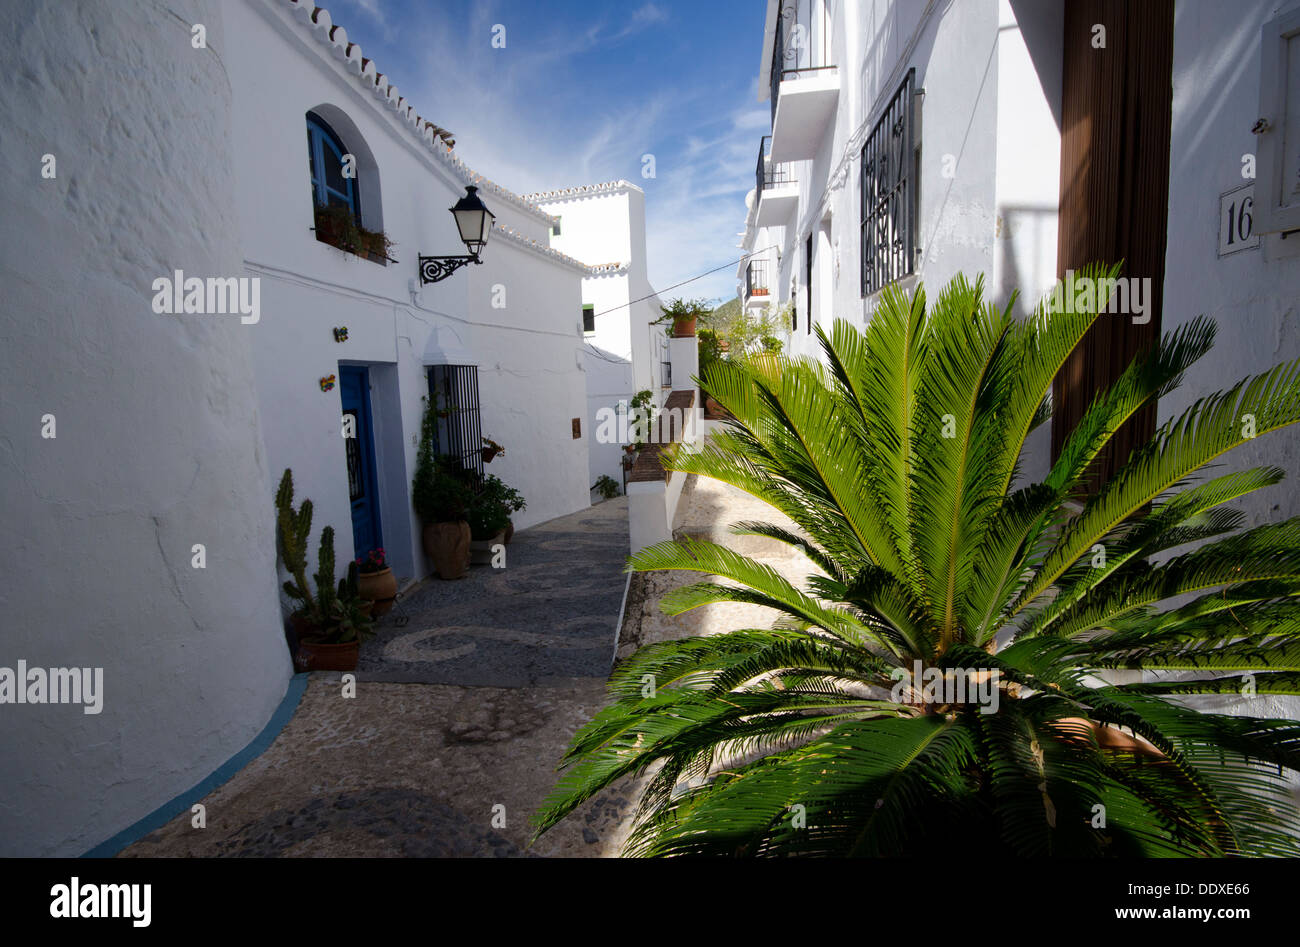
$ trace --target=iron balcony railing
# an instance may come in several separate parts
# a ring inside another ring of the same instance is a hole
[[[771,135],[761,137],[756,166],[756,199],[761,198],[762,192],[766,189],[781,185],[797,183],[788,163],[784,163],[768,168]]]
[[[827,0],[781,0],[777,18],[770,73],[770,95],[772,119],[775,120],[781,82],[785,79],[793,79],[836,68],[832,61],[831,22]]]
[[[769,296],[768,270],[768,260],[753,260],[748,263],[746,274],[746,298],[761,297]]]

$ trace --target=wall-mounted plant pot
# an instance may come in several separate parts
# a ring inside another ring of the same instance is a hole
[[[360,573],[358,577],[358,592],[361,597],[372,602],[371,616],[377,618],[387,614],[393,608],[397,591],[397,580],[390,567],[378,572]]]
[[[490,463],[500,452],[497,448],[481,448],[481,458],[483,463]]]
[[[692,316],[688,318],[679,319],[674,321],[672,334],[674,338],[687,338],[696,336],[696,317]]]
[[[440,578],[447,580],[463,578],[467,572],[469,564],[470,527],[466,520],[428,524],[424,528],[422,537],[425,552],[432,561]]]
[[[505,531],[503,530],[487,540],[470,540],[470,556],[472,564],[481,565],[486,565],[491,563],[493,555],[492,546],[504,543]]]

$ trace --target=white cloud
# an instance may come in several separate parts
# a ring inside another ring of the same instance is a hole
[[[729,96],[670,71],[646,94],[614,100],[600,93],[598,76],[572,77],[573,63],[583,54],[662,26],[671,19],[663,7],[648,1],[626,16],[606,17],[576,26],[557,24],[539,36],[529,21],[519,22],[488,3],[475,3],[461,19],[413,17],[403,25],[403,47],[422,52],[404,75],[391,76],[424,116],[455,133],[457,153],[469,166],[517,194],[621,178],[632,180],[646,191],[648,260],[652,284],[661,289],[738,257],[735,233],[743,224],[759,138],[769,119],[769,107],[750,101],[748,77],[740,78]],[[734,265],[668,294],[731,298],[735,287]],[[640,177],[642,153],[655,154],[657,178]],[[377,17],[382,16],[380,0],[345,0]],[[505,21],[506,48],[491,47],[492,26]]]

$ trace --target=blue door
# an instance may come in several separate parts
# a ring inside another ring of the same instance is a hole
[[[360,366],[339,366],[340,388],[343,416],[352,418],[355,437],[345,437],[347,469],[354,543],[354,557],[364,557],[370,550],[383,547],[375,470],[375,456],[372,429],[368,369]]]

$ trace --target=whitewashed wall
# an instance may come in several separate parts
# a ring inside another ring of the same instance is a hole
[[[622,483],[622,444],[597,442],[599,410],[630,400],[639,390],[650,389],[658,404],[666,396],[660,382],[660,354],[665,335],[663,327],[652,324],[662,314],[648,279],[646,253],[644,191],[626,180],[530,195],[546,211],[560,218],[560,233],[552,238],[551,246],[597,269],[582,282],[582,303],[593,307],[595,331],[587,336],[587,423],[593,435],[590,447],[590,484],[604,474]],[[626,360],[616,365],[610,359]]]
[[[1243,156],[1256,152],[1256,137],[1250,132],[1259,107],[1259,59],[1260,27],[1279,12],[1300,5],[1269,0],[1247,0],[1229,5],[1200,0],[1175,5],[1174,80],[1169,213],[1163,322],[1166,332],[1202,313],[1216,320],[1219,332],[1214,350],[1188,373],[1183,387],[1160,403],[1161,420],[1178,415],[1196,399],[1300,355],[1300,241],[1267,234],[1258,248],[1218,256],[1219,194],[1252,182],[1242,177]],[[1252,524],[1300,514],[1300,434],[1292,429],[1260,438],[1231,454],[1233,466],[1278,465],[1288,472],[1287,482],[1242,501]]]
[[[226,4],[176,0],[155,4],[64,3],[0,5],[10,76],[0,87],[3,224],[0,228],[0,337],[5,396],[0,401],[0,481],[5,519],[0,666],[103,667],[103,712],[87,716],[78,705],[0,705],[0,855],[77,855],[107,839],[196,783],[246,745],[266,723],[284,694],[291,671],[277,607],[269,479],[249,354],[258,330],[231,315],[157,315],[151,309],[152,281],[180,269],[192,276],[240,276],[243,256],[232,200],[231,37],[222,25]],[[193,49],[188,23],[205,25],[207,49]],[[41,439],[41,416],[56,416],[56,438]],[[57,157],[56,179],[39,175],[45,153]],[[206,569],[192,569],[192,545],[206,546]]]
[[[1160,421],[1179,415],[1195,400],[1300,355],[1300,245],[1300,240],[1282,241],[1278,235],[1266,235],[1258,248],[1218,256],[1219,195],[1250,182],[1242,177],[1243,155],[1256,152],[1256,137],[1250,132],[1259,108],[1259,31],[1266,21],[1298,4],[1263,0],[1247,0],[1229,5],[1206,0],[1185,0],[1175,5],[1174,69],[1169,214],[1162,327],[1167,332],[1202,313],[1216,320],[1219,332],[1214,350],[1187,373],[1183,386],[1159,403]],[[1232,504],[1245,512],[1249,526],[1300,515],[1300,433],[1294,427],[1264,436],[1233,451],[1225,460],[1233,470],[1273,464],[1287,471],[1286,481]],[[1202,698],[1199,703],[1245,714],[1300,718],[1300,698],[1263,695],[1252,699]]]
[[[757,251],[774,242],[780,247],[780,264],[772,287],[781,304],[795,291],[799,323],[789,345],[792,353],[820,354],[819,346],[809,327],[804,290],[804,239],[814,234],[813,323],[828,326],[837,316],[864,325],[877,300],[860,296],[860,150],[870,128],[911,67],[916,67],[915,89],[923,90],[916,133],[921,146],[920,209],[915,241],[921,252],[916,276],[903,282],[908,289],[922,282],[931,295],[960,271],[972,277],[984,272],[990,295],[1002,299],[1013,285],[1032,298],[1052,284],[1055,262],[1055,212],[1042,212],[1055,193],[1059,162],[1059,132],[1052,117],[1050,100],[1034,77],[1011,7],[1005,0],[969,0],[955,4],[876,1],[859,3],[827,2],[833,21],[833,57],[842,84],[837,104],[815,158],[790,164],[800,186],[800,204],[783,225],[750,230],[745,241]]]
[[[333,46],[279,0],[241,0],[228,8],[231,29],[241,42],[231,53],[240,222],[245,236],[247,271],[261,274],[268,287],[263,318],[254,337],[258,394],[266,420],[266,450],[273,475],[292,466],[300,497],[311,496],[317,509],[315,527],[334,525],[340,558],[353,550],[338,389],[323,394],[317,381],[348,361],[370,365],[384,545],[400,577],[423,577],[430,572],[420,545],[420,526],[409,501],[426,379],[426,355],[442,344],[461,350],[453,359],[479,365],[482,431],[507,448],[487,469],[523,492],[529,507],[514,519],[520,529],[588,505],[588,428],[573,440],[570,421],[585,416],[585,387],[581,361],[581,267],[548,251],[550,216],[434,155],[395,110],[366,88]],[[359,259],[315,240],[306,148],[306,112],[324,107],[350,150],[361,140],[378,170],[385,232],[394,240],[397,263],[385,266]],[[504,231],[494,232],[479,264],[414,292],[418,255],[464,253],[449,209],[472,180]],[[331,333],[336,325],[349,328],[347,343],[336,343]]]

